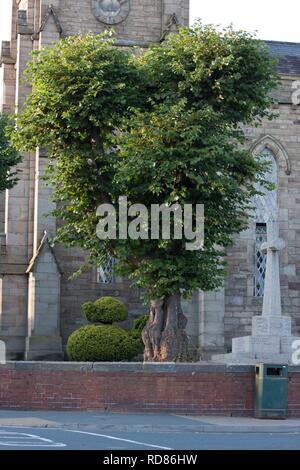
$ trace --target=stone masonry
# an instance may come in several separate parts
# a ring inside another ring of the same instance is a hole
[[[245,129],[249,147],[254,153],[271,152],[277,167],[277,206],[280,238],[284,240],[285,246],[280,255],[280,274],[282,309],[283,315],[291,318],[293,336],[299,336],[300,330],[300,179],[300,137],[299,133],[300,117],[300,106],[292,103],[292,86],[300,77],[300,44],[267,41],[271,54],[279,58],[278,70],[281,76],[281,83],[274,95],[276,102],[273,108],[278,117],[272,121],[264,120],[261,127]],[[252,331],[252,317],[261,315],[263,304],[263,296],[254,295],[256,259],[257,248],[256,243],[256,221],[252,220],[248,229],[236,237],[235,244],[228,252],[228,277],[225,284],[224,297],[223,292],[202,294],[204,298],[199,307],[201,317],[206,319],[198,337],[198,343],[202,358],[206,358],[216,351],[220,352],[220,338],[223,337],[224,352],[230,352],[233,338],[248,336]],[[215,329],[216,317],[218,321],[218,329]]]
[[[292,363],[293,347],[294,342],[300,343],[300,337],[292,337],[291,318],[288,316],[282,316],[280,279],[279,270],[279,253],[285,246],[284,241],[279,238],[279,225],[277,221],[272,220],[268,222],[267,240],[261,247],[261,251],[267,253],[266,268],[262,315],[252,317],[252,335],[234,338],[232,342],[232,353],[221,355],[215,355],[211,358],[217,362],[248,364],[254,364],[260,362]]]
[[[118,296],[126,302],[133,318],[148,311],[141,303],[138,290],[130,289],[128,282],[119,280],[107,284],[99,282],[96,269],[86,272],[78,279],[70,281],[70,276],[79,266],[85,257],[77,250],[67,250],[59,245],[52,250],[47,239],[55,234],[57,221],[44,215],[52,209],[49,192],[40,178],[47,163],[47,157],[41,150],[30,154],[25,154],[21,166],[21,178],[17,186],[5,194],[0,194],[0,339],[5,341],[10,359],[60,358],[69,333],[83,324],[81,303],[106,295]],[[294,337],[300,334],[300,237],[300,107],[292,104],[292,84],[300,78],[300,44],[281,43],[268,41],[271,55],[280,55],[279,68],[281,75],[281,85],[276,93],[277,104],[273,109],[279,116],[273,121],[264,121],[261,127],[245,129],[249,147],[257,153],[267,150],[272,154],[276,163],[278,215],[280,236],[286,244],[280,258],[280,274],[283,315],[291,317]],[[253,220],[248,230],[237,236],[235,246],[228,251],[228,266],[229,276],[223,289],[213,293],[196,292],[191,300],[184,305],[189,320],[188,333],[204,359],[212,354],[230,351],[232,338],[245,336],[251,333],[252,317],[261,314],[263,298],[254,294],[257,249],[256,244],[257,221]],[[95,17],[92,10],[93,0],[52,0],[51,6],[49,0],[13,0],[11,42],[2,42],[1,53],[0,101],[3,112],[12,112],[21,107],[29,90],[21,80],[31,52],[71,34],[103,31],[107,26]],[[114,26],[119,46],[137,45],[141,47],[162,40],[169,31],[176,31],[176,22],[187,26],[189,15],[189,0],[130,0],[130,11],[127,18]]]
[[[0,367],[0,409],[43,410],[62,410],[66,411],[93,410],[132,413],[171,413],[189,415],[207,415],[240,417],[253,416],[255,406],[253,389],[255,385],[254,367],[237,365],[230,366],[205,363],[201,364],[115,363],[8,362]],[[288,417],[300,417],[300,368],[293,366],[289,368]]]
[[[49,191],[44,185],[41,179],[47,164],[47,157],[40,149],[35,153],[23,155],[19,185],[7,193],[0,195],[0,337],[6,344],[9,358],[20,359],[63,358],[63,347],[70,333],[84,322],[81,309],[82,303],[106,295],[121,297],[128,306],[132,318],[146,312],[141,303],[138,291],[129,288],[128,282],[119,280],[112,284],[97,283],[97,271],[93,270],[86,273],[79,279],[70,282],[69,277],[84,262],[84,254],[75,250],[67,250],[62,247],[50,248],[47,238],[55,235],[57,221],[53,218],[44,216],[53,209]],[[108,26],[97,20],[92,11],[92,0],[52,0],[52,4],[47,0],[13,0],[11,42],[2,42],[1,63],[0,101],[4,112],[13,112],[21,107],[29,90],[22,82],[23,73],[32,51],[47,46],[63,37],[73,34],[104,31]],[[117,37],[117,43],[120,47],[134,45],[146,47],[153,42],[159,42],[168,31],[176,30],[176,22],[187,26],[189,15],[189,0],[130,0],[130,12],[126,20],[114,26]]]

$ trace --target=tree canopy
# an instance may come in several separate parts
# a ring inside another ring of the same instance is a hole
[[[117,272],[129,277],[137,286],[142,287],[147,298],[154,299],[170,296],[183,290],[187,295],[197,288],[210,291],[221,285],[225,274],[223,249],[231,244],[235,234],[246,228],[252,198],[256,192],[256,182],[268,185],[263,176],[267,166],[263,159],[255,158],[245,144],[243,125],[259,125],[263,118],[272,118],[270,92],[276,87],[278,80],[275,64],[264,44],[246,32],[237,32],[229,28],[219,32],[214,27],[197,24],[191,28],[181,28],[178,34],[172,34],[161,44],[155,44],[145,51],[117,48],[107,34],[101,35],[72,36],[34,54],[25,76],[33,88],[19,117],[14,141],[21,150],[32,150],[38,146],[47,148],[50,160],[47,177],[57,206],[54,214],[65,223],[58,230],[56,240],[70,246],[78,246],[90,254],[90,262],[101,264],[109,252],[117,259]],[[205,204],[205,244],[202,250],[186,251],[184,240],[128,240],[99,240],[96,234],[97,208],[102,203],[117,203],[119,196],[128,196],[128,204],[141,203],[148,207],[152,204]]]
[[[17,180],[17,171],[12,168],[20,162],[20,158],[17,152],[11,144],[11,135],[13,128],[13,121],[6,115],[0,113],[0,192],[6,189],[10,189],[16,184]]]

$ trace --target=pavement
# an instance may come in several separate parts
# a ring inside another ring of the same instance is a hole
[[[139,432],[184,432],[241,433],[258,433],[268,432],[277,433],[289,433],[300,432],[300,419],[273,420],[242,417],[187,416],[170,414],[114,413],[106,413],[94,411],[86,412],[48,411],[10,411],[0,410],[0,427],[7,426],[17,426],[21,427],[26,426],[40,428],[67,428],[73,430],[82,429],[88,431]]]
[[[85,412],[0,411],[0,452],[4,450],[103,450],[107,451],[126,450],[146,450],[155,452],[177,450],[300,450],[300,419],[276,420],[260,420],[249,418],[215,417],[207,416],[183,416],[163,414],[140,414],[104,413],[95,411]]]

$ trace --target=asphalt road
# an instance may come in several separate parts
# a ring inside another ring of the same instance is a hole
[[[51,428],[0,426],[0,451],[11,450],[108,450],[148,450],[152,451],[169,450],[300,450],[300,433],[226,433],[166,432],[97,432],[67,429]]]
[[[169,414],[117,413],[108,413],[96,411],[79,412],[53,411],[40,411],[0,410],[0,452],[8,450],[104,450],[108,451],[121,450],[146,450],[150,451],[203,450],[300,450],[300,419],[274,420],[259,420],[252,418],[213,417],[203,416],[181,416]]]

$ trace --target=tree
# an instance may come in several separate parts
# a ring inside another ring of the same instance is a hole
[[[188,297],[195,289],[210,290],[220,287],[226,274],[225,248],[232,244],[233,236],[247,226],[252,197],[257,193],[256,182],[268,187],[265,175],[266,165],[262,158],[255,158],[245,146],[245,138],[241,125],[258,125],[264,117],[273,118],[269,110],[272,101],[268,94],[278,85],[275,66],[264,45],[245,32],[235,32],[230,28],[218,33],[212,26],[204,27],[198,23],[192,29],[182,28],[178,34],[170,35],[163,44],[154,45],[142,54],[115,48],[112,41],[105,36],[72,37],[60,42],[54,48],[40,51],[28,67],[27,77],[34,88],[19,119],[15,140],[21,148],[29,150],[41,145],[48,148],[50,159],[48,179],[54,190],[54,198],[58,205],[55,215],[64,221],[56,240],[71,246],[79,246],[90,253],[90,262],[101,264],[109,251],[117,260],[116,270],[143,289],[145,299],[151,303],[150,319],[143,331],[146,361],[184,360],[187,356],[188,340],[185,332],[186,320],[181,307],[181,295]],[[98,240],[95,228],[98,221],[96,210],[100,203],[115,203],[123,194],[127,196],[129,204],[140,203],[148,207],[152,204],[205,204],[205,244],[203,250],[187,251],[184,240],[177,240],[173,233],[170,240]]]
[[[0,192],[6,189],[10,189],[16,184],[17,180],[17,170],[10,170],[21,160],[18,154],[11,144],[11,135],[13,128],[11,119],[6,115],[0,113]]]

